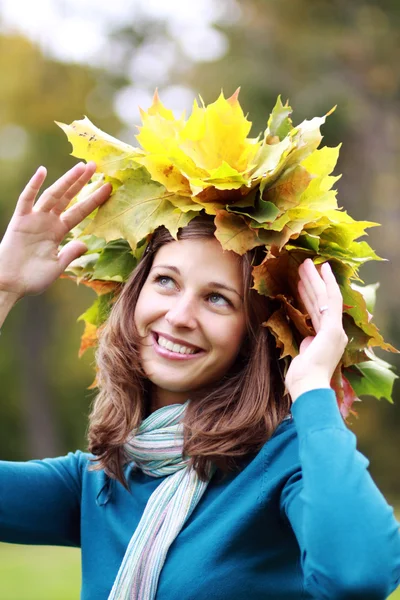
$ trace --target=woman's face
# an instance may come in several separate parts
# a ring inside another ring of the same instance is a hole
[[[243,284],[240,258],[232,252],[223,251],[217,239],[208,238],[173,241],[161,247],[155,256],[152,267],[138,298],[134,317],[136,327],[143,340],[140,351],[142,364],[148,379],[152,382],[156,400],[155,407],[187,401],[193,391],[199,391],[220,379],[233,363],[238,353],[246,329],[243,302]]]

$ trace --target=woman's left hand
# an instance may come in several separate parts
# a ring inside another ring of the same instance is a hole
[[[292,360],[285,379],[285,384],[293,402],[304,392],[319,388],[329,388],[332,376],[341,358],[348,341],[342,325],[343,301],[340,290],[330,266],[327,262],[323,264],[319,273],[311,259],[306,259],[299,268],[299,274],[300,278],[298,288],[301,299],[311,319],[317,336],[304,338],[300,346],[299,355]]]

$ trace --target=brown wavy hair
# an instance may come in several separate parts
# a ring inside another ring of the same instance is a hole
[[[190,401],[184,419],[184,454],[190,457],[190,461],[202,480],[207,478],[211,461],[223,473],[240,468],[241,460],[258,452],[290,410],[290,398],[284,391],[283,377],[272,335],[262,324],[271,313],[267,298],[260,296],[252,287],[252,266],[262,258],[259,248],[245,254],[242,258],[242,269],[244,285],[244,307],[247,329],[242,345],[236,360],[225,376],[201,397]],[[130,277],[112,308],[108,319],[101,333],[96,355],[98,392],[89,419],[88,434],[89,450],[95,456],[93,469],[104,469],[109,476],[118,480],[128,489],[123,469],[128,460],[123,447],[130,433],[138,428],[149,411],[149,383],[140,364],[139,348],[141,341],[134,324],[134,312],[139,295],[151,268],[154,257],[161,246],[174,241],[167,229],[161,226],[156,231],[143,257]],[[178,239],[209,238],[214,236],[215,228],[212,218],[205,215],[196,218],[179,231]]]

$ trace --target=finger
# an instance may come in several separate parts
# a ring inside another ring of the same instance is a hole
[[[307,303],[307,310],[311,318],[314,313],[319,314],[317,298],[312,284],[308,276],[305,263],[299,266],[299,283],[301,282],[301,286],[302,292]]]
[[[312,299],[314,310],[322,315],[326,315],[327,311],[320,313],[320,307],[328,306],[329,310],[329,300],[325,282],[324,281],[318,272],[316,267],[311,259],[306,259],[303,264],[303,268],[301,272],[301,278],[307,291],[309,297]]]
[[[72,240],[65,245],[60,251],[58,255],[58,260],[60,268],[60,274],[64,271],[71,262],[83,254],[87,250],[87,246],[83,242],[76,240]]]
[[[28,183],[25,187],[20,196],[17,202],[16,206],[15,215],[19,216],[23,216],[30,213],[31,211],[38,193],[47,175],[47,171],[44,166],[40,166],[35,173],[31,178]]]
[[[34,208],[36,211],[49,212],[56,206],[60,199],[67,195],[72,186],[74,186],[79,179],[83,179],[82,187],[90,179],[94,172],[96,167],[93,162],[87,164],[87,165],[82,162],[76,165],[60,178],[42,194],[41,198],[36,203]],[[68,200],[66,204],[70,201]]]
[[[321,276],[325,282],[327,293],[328,298],[328,302],[333,314],[341,320],[343,312],[343,299],[341,291],[334,274],[328,262],[327,262],[322,265],[321,272]]]
[[[34,207],[35,211],[49,212],[57,202],[60,196],[67,191],[70,187],[86,170],[86,166],[82,161],[68,171],[47,189],[37,201]]]
[[[314,301],[309,296],[306,288],[303,281],[301,279],[298,284],[298,288],[301,299],[305,307],[307,312],[310,317],[315,331],[318,332],[320,325],[320,315],[319,310],[316,309]]]
[[[109,182],[103,185],[86,199],[75,204],[64,213],[60,217],[67,227],[69,231],[84,219],[100,205],[108,199],[113,188]]]
[[[305,268],[305,262],[300,265],[298,272],[299,272],[300,281],[302,281],[308,297],[312,304],[316,305],[316,295],[315,295],[313,287],[309,279],[307,272]]]
[[[83,188],[90,180],[94,173],[96,169],[95,163],[93,163],[93,168],[92,166],[83,173],[82,175],[59,200],[55,205],[52,210],[53,213],[59,215],[63,212],[70,202]]]

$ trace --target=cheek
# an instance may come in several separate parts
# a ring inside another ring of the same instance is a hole
[[[246,332],[245,320],[243,318],[227,323],[221,323],[219,327],[215,324],[210,327],[210,333],[213,337],[215,343],[214,346],[220,351],[225,353],[227,360],[229,360],[237,355],[239,351]]]

